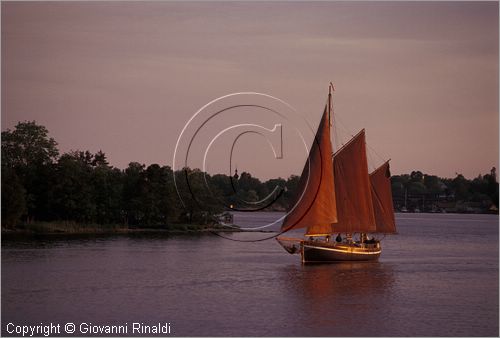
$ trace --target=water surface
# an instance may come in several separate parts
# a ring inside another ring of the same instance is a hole
[[[211,235],[183,236],[125,236],[44,238],[16,241],[2,239],[2,335],[9,335],[5,330],[8,322],[22,325],[54,322],[63,324],[68,322],[107,325],[140,322],[148,324],[171,322],[172,335],[183,336],[498,336],[498,273],[498,216],[485,215],[419,214],[400,214],[396,217],[399,234],[383,239],[383,252],[379,262],[302,265],[299,256],[286,253],[274,240],[251,243],[235,242]],[[242,223],[260,225],[278,217],[276,213],[236,214],[236,220]],[[268,233],[241,233],[228,236],[234,239],[252,239],[273,235]]]

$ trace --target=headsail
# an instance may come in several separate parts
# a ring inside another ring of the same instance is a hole
[[[377,232],[382,233],[396,233],[395,219],[393,209],[393,205],[390,175],[389,162],[386,162],[370,174],[371,188],[371,192],[374,210]]]
[[[290,206],[293,208],[285,218],[282,227],[282,231],[307,227],[307,231],[306,235],[313,235],[318,236],[332,233],[331,224],[337,221],[333,168],[331,159],[332,153],[332,148],[330,138],[330,130],[328,114],[325,106],[324,112],[308,157],[300,178],[298,191],[294,203]]]
[[[349,233],[358,232],[376,232],[376,226],[374,212],[371,195],[371,186],[368,173],[368,168],[366,155],[365,132],[364,129],[359,133],[334,155],[333,163],[335,182],[335,189],[337,205],[337,213],[338,223],[333,226],[333,232],[345,232]]]
[[[365,135],[364,129],[355,136],[332,156],[332,146],[330,140],[330,118],[333,84],[330,82],[328,101],[319,126],[306,163],[303,169],[294,203],[285,218],[281,230],[285,232],[292,229],[307,228],[306,236],[327,236],[322,240],[277,237],[278,242],[290,253],[300,253],[303,262],[370,261],[377,260],[382,250],[380,240],[375,238],[367,240],[366,233],[395,233],[395,227],[390,180],[389,163],[385,164],[369,175],[368,168]],[[348,233],[347,240],[332,241],[329,236],[336,233]],[[350,234],[360,233],[360,243]]]

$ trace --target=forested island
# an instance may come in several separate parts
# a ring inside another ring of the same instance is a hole
[[[210,175],[197,169],[186,168],[174,172],[171,167],[152,164],[148,166],[132,161],[124,170],[110,166],[104,152],[93,153],[78,150],[60,154],[55,140],[49,136],[48,129],[34,121],[18,122],[13,130],[2,131],[2,188],[2,231],[28,231],[46,233],[77,233],[107,231],[118,232],[133,229],[155,229],[167,231],[199,231],[205,229],[223,229],[218,223],[218,215],[224,211],[224,206],[245,207],[241,202],[250,203],[270,199],[270,204],[263,204],[262,210],[285,211],[292,202],[300,178],[294,174],[286,179],[281,178],[271,179],[263,182],[246,171],[231,176],[223,174]],[[396,175],[391,177],[395,211],[412,212],[455,212],[498,213],[498,184],[496,178],[496,169],[492,168],[490,172],[470,180],[459,174],[454,178],[442,178],[416,171],[406,175]],[[174,175],[177,183],[177,190],[174,184]]]

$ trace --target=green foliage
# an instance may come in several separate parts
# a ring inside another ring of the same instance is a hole
[[[472,180],[468,180],[462,175],[457,173],[455,178],[442,178],[432,175],[423,174],[419,171],[414,171],[409,175],[397,175],[391,177],[392,189],[396,207],[401,206],[405,193],[410,200],[419,200],[422,204],[425,200],[435,202],[440,201],[453,202],[462,205],[473,202],[477,205],[481,205],[482,211],[487,211],[493,203],[498,208],[498,194],[499,186],[496,180],[496,169],[492,168],[490,174],[480,175]],[[464,211],[467,208],[463,207]]]
[[[220,213],[224,210],[224,206],[228,206],[231,202],[226,199],[219,188],[215,183],[228,182],[232,181],[228,178],[222,181],[220,176],[214,181],[208,173],[204,173],[197,169],[185,168],[175,172],[176,181],[176,185],[182,201],[183,211],[180,217],[181,221],[189,223],[195,222],[204,224],[210,221],[213,215]]]
[[[413,181],[408,184],[408,193],[413,194],[423,194],[427,193],[427,189],[423,182],[413,182]]]
[[[140,224],[144,218],[144,214],[142,210],[142,203],[141,199],[144,189],[144,172],[145,166],[136,162],[131,162],[124,172],[123,183],[123,206],[125,223],[131,225],[135,226]]]
[[[42,219],[48,217],[48,202],[51,196],[51,185],[53,181],[53,165],[57,158],[58,154],[57,144],[54,139],[48,136],[48,130],[43,126],[37,125],[35,121],[29,122],[18,122],[13,132],[8,129],[2,133],[2,169],[7,168],[14,171],[25,191],[25,207],[18,217],[23,217],[28,221],[38,218]]]
[[[172,217],[171,216],[173,210],[172,201],[172,197],[174,193],[172,189],[172,172],[170,168],[166,167],[161,167],[157,164],[152,164],[145,170],[145,182],[142,196],[144,213],[144,223],[153,226],[159,226],[166,225]]]
[[[48,137],[48,131],[45,126],[37,125],[35,121],[27,122],[18,123],[13,131],[8,129],[2,133],[2,164],[12,168],[24,170],[40,165],[46,165],[54,162],[58,155],[57,144],[54,139]]]
[[[464,176],[460,174],[458,174],[454,180],[453,178],[452,184],[455,195],[458,200],[465,200],[470,194],[470,182],[464,178]]]
[[[66,221],[73,220],[80,222],[90,222],[94,220],[96,215],[96,206],[93,187],[91,183],[92,175],[92,154],[88,151],[84,152],[72,152],[61,156],[56,166],[56,170],[57,182],[54,188],[54,196],[53,200],[55,212],[58,218]]]
[[[11,228],[15,227],[23,213],[26,211],[26,201],[25,190],[19,178],[13,169],[8,167],[2,166],[2,175],[1,179],[2,189],[1,213],[2,217],[2,225],[7,228]]]
[[[128,230],[125,226],[118,224],[103,224],[85,223],[70,221],[58,221],[56,222],[33,222],[29,224],[24,224],[23,227],[26,230],[36,233],[44,234],[49,233],[80,234],[89,233],[87,234],[104,233],[108,233],[125,232]]]
[[[147,167],[143,164],[132,161],[124,171],[110,166],[105,153],[100,151],[94,154],[88,151],[71,151],[60,156],[54,139],[49,137],[47,129],[33,122],[19,122],[13,131],[9,130],[2,132],[2,226],[13,228],[22,221],[29,229],[64,231],[59,227],[65,224],[69,232],[90,231],[112,227],[148,227],[174,229],[199,229],[214,221],[214,216],[229,208],[246,209],[286,210],[294,203],[299,186],[300,176],[292,175],[288,179],[278,178],[262,182],[247,172],[242,172],[240,176],[210,175],[197,169],[186,168],[173,172],[170,167],[153,164]],[[442,199],[459,202],[465,206],[467,202],[476,203],[487,210],[492,202],[498,206],[498,184],[496,180],[496,170],[494,167],[489,174],[481,175],[470,181],[459,174],[453,179],[441,178],[418,171],[391,177],[393,194],[396,205],[406,198],[421,207],[425,201]]]
[[[446,186],[439,178],[439,177],[432,175],[424,175],[423,180],[423,184],[425,185],[427,192],[431,193],[436,194],[442,193],[446,188]]]

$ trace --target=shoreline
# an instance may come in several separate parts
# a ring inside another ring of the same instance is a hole
[[[209,227],[201,225],[185,224],[176,224],[172,229],[164,228],[141,228],[121,227],[108,225],[100,226],[89,226],[72,224],[68,226],[61,224],[46,226],[38,224],[34,225],[28,225],[28,228],[7,229],[2,227],[1,233],[2,238],[30,238],[43,236],[52,237],[92,236],[97,235],[110,236],[115,235],[191,235],[217,233],[223,232],[224,233],[258,232],[263,233],[275,231],[257,230],[244,230],[229,226],[225,226]]]
[[[70,222],[37,222],[29,224],[22,224],[18,227],[13,229],[1,227],[1,236],[5,239],[23,239],[39,237],[67,237],[90,236],[138,235],[150,235],[167,236],[190,235],[202,235],[214,233],[231,233],[242,232],[273,233],[276,231],[268,230],[247,230],[241,229],[236,226],[218,225],[208,225],[190,224],[174,223],[167,226],[159,227],[146,227],[144,228],[110,224],[101,225],[97,224],[81,224]],[[425,215],[444,216],[486,215],[499,217],[497,213],[484,213],[480,214],[468,213],[423,213],[401,212],[395,212],[396,215],[401,216]]]

